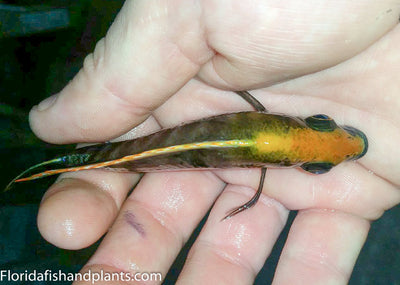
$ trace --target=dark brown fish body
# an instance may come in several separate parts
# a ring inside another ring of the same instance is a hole
[[[59,173],[102,168],[119,171],[144,172],[198,168],[226,168],[275,167],[287,167],[300,166],[307,171],[318,174],[326,172],[342,161],[356,159],[364,155],[368,146],[366,137],[362,132],[350,127],[338,127],[333,120],[324,115],[315,115],[302,120],[298,118],[283,115],[260,112],[241,112],[220,115],[192,122],[135,139],[121,142],[109,143],[77,149],[72,153],[36,165],[19,175],[13,182],[27,181]]]

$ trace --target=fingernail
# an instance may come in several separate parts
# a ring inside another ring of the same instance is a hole
[[[56,94],[47,98],[40,103],[39,104],[37,107],[37,110],[40,111],[44,111],[50,108],[55,102],[58,96]]]

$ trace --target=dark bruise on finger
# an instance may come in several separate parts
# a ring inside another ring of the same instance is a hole
[[[140,234],[140,236],[145,237],[145,231],[143,225],[138,222],[136,216],[132,213],[128,211],[126,211],[123,216],[126,222]]]

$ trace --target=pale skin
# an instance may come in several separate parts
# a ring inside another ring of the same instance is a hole
[[[400,57],[398,51],[400,44],[400,1],[283,1],[188,1],[184,0],[164,1],[143,0],[126,2],[105,38],[98,43],[93,54],[87,56],[82,71],[59,93],[57,98],[33,108],[30,115],[32,129],[41,139],[56,143],[103,142],[128,133],[124,138],[133,138],[188,121],[218,114],[252,109],[232,90],[250,90],[270,111],[303,117],[320,113],[328,114],[340,125],[350,125],[364,131],[370,142],[368,153],[358,161],[340,164],[327,174],[317,176],[295,169],[268,169],[261,199],[256,206],[230,219],[220,222],[227,212],[248,200],[257,188],[260,173],[258,169],[242,170],[165,172],[146,174],[129,197],[128,192],[138,179],[140,175],[100,171],[88,171],[62,175],[43,197],[38,217],[38,225],[43,237],[56,246],[69,249],[79,249],[88,246],[105,234],[105,238],[82,271],[102,269],[109,272],[132,271],[160,272],[165,275],[181,248],[203,216],[212,207],[209,218],[191,250],[178,282],[182,284],[210,282],[214,284],[251,284],[264,263],[285,223],[290,210],[300,210],[291,228],[274,277],[274,284],[346,284],[367,235],[370,222],[400,202],[400,150],[398,146],[400,139]]]

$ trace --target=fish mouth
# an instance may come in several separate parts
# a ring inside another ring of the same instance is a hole
[[[353,127],[349,126],[343,126],[343,129],[349,133],[351,135],[356,137],[360,137],[363,141],[364,145],[364,148],[362,152],[358,155],[353,158],[355,160],[360,158],[364,156],[366,153],[368,149],[368,140],[365,134],[361,131]]]

